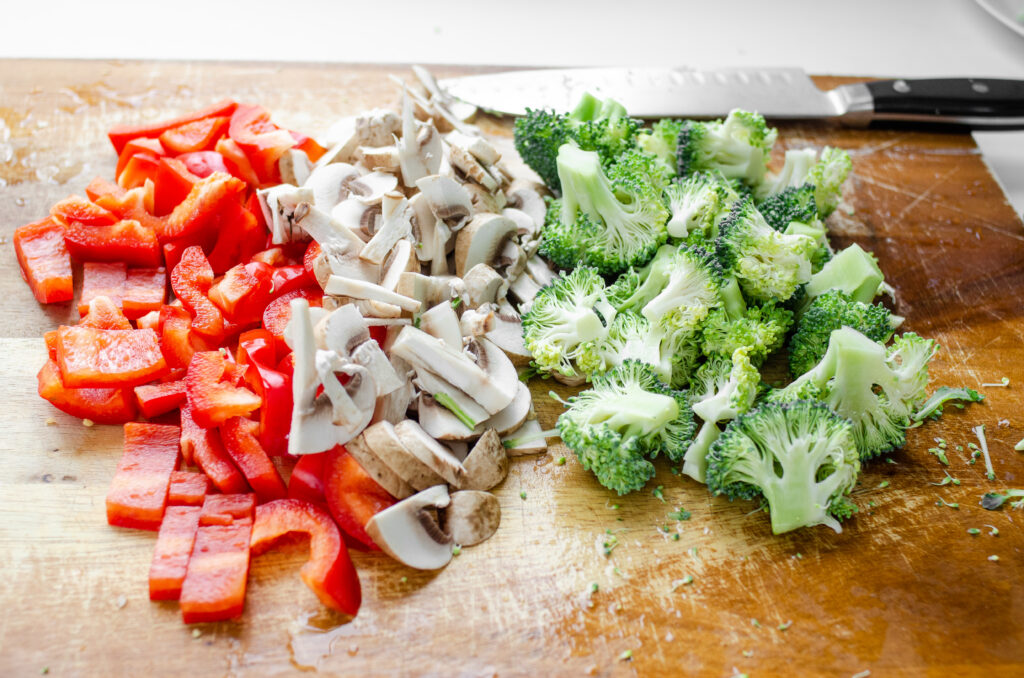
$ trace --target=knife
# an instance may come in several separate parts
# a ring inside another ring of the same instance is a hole
[[[965,126],[971,129],[1002,130],[1024,129],[1024,81],[986,78],[897,79],[842,85],[829,90],[820,90],[803,70],[796,68],[735,69],[704,71],[663,68],[583,68],[527,70],[440,80],[441,88],[457,99],[500,114],[524,115],[527,108],[571,111],[584,92],[618,100],[632,116],[648,118],[681,116],[699,118],[721,117],[734,108],[752,110],[774,119],[835,119],[847,125],[862,126],[872,123],[931,123]]]

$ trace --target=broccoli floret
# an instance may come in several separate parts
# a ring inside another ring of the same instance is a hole
[[[723,267],[737,277],[744,293],[749,297],[763,301],[775,300],[784,301],[793,295],[799,285],[806,283],[811,279],[811,258],[818,245],[812,238],[801,235],[786,235],[771,228],[748,198],[736,204],[719,226],[720,235],[716,242],[716,250]]]
[[[811,266],[812,274],[820,272],[826,263],[833,258],[834,253],[828,240],[826,227],[819,218],[815,217],[810,221],[806,223],[792,220],[782,232],[787,235],[803,235],[814,239],[817,247],[811,256]]]
[[[637,143],[640,148],[655,158],[667,177],[676,176],[677,168],[677,162],[676,155],[679,136],[684,121],[676,119],[663,119],[656,122],[650,130],[641,130],[637,136]]]
[[[886,343],[893,334],[894,326],[892,313],[880,304],[870,304],[854,301],[846,294],[834,288],[815,298],[803,313],[789,342],[789,364],[792,375],[797,378],[818,364],[828,348],[830,336],[833,331],[845,326],[857,330],[875,342]]]
[[[723,308],[714,309],[709,313],[702,326],[702,350],[706,356],[728,356],[741,347],[748,348],[751,360],[757,365],[761,365],[768,355],[780,348],[785,340],[786,334],[793,323],[793,312],[772,302],[768,302],[762,305],[753,305],[736,317]]]
[[[607,332],[607,325],[614,320],[615,310],[608,302],[604,292],[604,281],[595,269],[590,267],[579,267],[566,276],[557,278],[539,291],[532,305],[522,318],[524,343],[534,357],[534,365],[541,372],[555,371],[572,378],[578,374],[574,361],[588,352]]]
[[[924,399],[928,376],[927,365],[938,346],[933,342],[910,332],[897,338],[888,352],[885,347],[852,328],[844,327],[831,332],[827,350],[819,363],[788,386],[768,394],[768,400],[775,401],[805,399],[820,400],[840,415],[853,421],[855,442],[863,460],[873,458],[905,444],[905,429],[911,425],[911,417]]]
[[[762,495],[767,501],[773,533],[779,534],[803,527],[825,525],[838,532],[842,531],[839,519],[848,517],[853,509],[845,497],[854,487],[860,468],[851,423],[819,403],[797,401],[784,404],[772,403],[766,404],[733,420],[711,446],[707,461],[707,484],[712,492],[733,498],[752,499]]]
[[[817,153],[814,149],[808,148],[806,149],[790,149],[785,152],[784,159],[784,165],[778,174],[770,174],[766,176],[764,182],[757,187],[756,194],[760,200],[772,195],[780,193],[787,189],[800,187],[807,184],[807,177],[817,158]]]
[[[557,162],[563,195],[561,199],[552,202],[542,234],[540,252],[560,267],[570,269],[578,265],[594,265],[603,275],[614,275],[632,266],[643,266],[667,238],[665,226],[669,213],[662,199],[659,181],[653,174],[653,159],[637,151],[626,152],[606,173],[602,168],[598,154],[566,144],[559,150]]]
[[[824,218],[831,214],[838,204],[841,194],[841,189],[852,167],[852,163],[848,153],[841,149],[825,147],[816,163],[817,153],[812,149],[790,150],[786,152],[784,166],[778,175],[770,176],[757,188],[758,199],[766,199],[769,195],[779,194],[789,189],[801,189],[806,186],[813,192],[818,216]]]
[[[741,180],[752,187],[758,185],[765,177],[767,160],[777,136],[777,130],[768,127],[763,117],[759,114],[737,109],[730,112],[726,119],[707,122],[685,121],[679,134],[677,146],[677,175],[683,177],[695,171],[719,170],[726,179]]]
[[[635,311],[629,310],[618,313],[609,327],[607,335],[593,346],[594,357],[580,362],[595,366],[591,372],[603,372],[613,368],[628,360],[638,361],[651,366],[662,381],[670,384],[672,376],[672,354],[662,348],[662,339],[666,337],[664,331],[652,326],[649,320]]]
[[[525,163],[538,174],[544,183],[553,191],[558,191],[560,187],[557,171],[556,160],[558,149],[570,139],[572,125],[568,115],[546,110],[527,109],[526,115],[516,119],[514,129],[515,148]]]
[[[874,255],[864,250],[858,245],[854,243],[833,256],[822,268],[819,272],[813,274],[805,289],[806,295],[801,310],[811,303],[813,299],[831,289],[837,289],[849,295],[852,300],[870,304],[878,294],[886,289],[883,275]]]
[[[676,183],[669,185],[665,190],[665,194],[668,199],[671,216],[666,226],[669,236],[694,242],[713,241],[718,235],[717,225],[728,213],[738,196],[728,183],[715,173],[705,172],[696,172]]]
[[[601,484],[621,494],[640,489],[654,474],[654,468],[648,459],[663,453],[674,461],[680,459],[694,433],[695,427],[687,393],[672,390],[659,381],[650,366],[634,361],[626,361],[609,372],[594,377],[592,387],[569,399],[569,409],[558,418],[557,427],[564,443],[576,453],[584,468],[593,472]]]
[[[921,405],[919,410],[911,417],[918,422],[928,417],[939,418],[943,413],[944,404],[951,401],[982,402],[985,396],[972,389],[964,387],[956,387],[942,386],[937,388],[929,398]],[[955,403],[957,407],[963,408],[963,404]]]
[[[818,218],[818,212],[814,197],[814,188],[806,184],[798,187],[789,187],[778,193],[770,195],[757,205],[766,222],[777,231],[784,232],[791,222],[810,223]]]
[[[620,278],[608,293],[619,309],[631,309],[639,312],[653,324],[667,329],[693,331],[705,317],[710,309],[718,305],[722,280],[721,269],[714,256],[702,249],[685,245],[661,247],[648,265],[638,272],[630,272]]]

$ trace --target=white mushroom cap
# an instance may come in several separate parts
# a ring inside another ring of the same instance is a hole
[[[366,525],[367,532],[377,545],[392,557],[410,567],[425,570],[441,569],[452,559],[452,541],[450,536],[443,532],[437,523],[431,509],[442,509],[451,502],[445,485],[437,485],[407,498],[373,516]]]
[[[313,203],[317,208],[329,213],[336,205],[349,196],[350,190],[349,184],[361,177],[361,172],[351,164],[345,163],[335,163],[317,167],[303,183],[303,187],[313,191],[314,198]]]
[[[381,421],[365,429],[361,437],[362,444],[383,463],[404,481],[417,491],[423,490],[436,485],[443,484],[444,480],[428,466],[421,461],[402,444],[392,424],[386,421]]]
[[[499,527],[501,514],[499,502],[493,494],[483,491],[466,490],[451,493],[449,505],[441,511],[441,521],[444,529],[451,537],[455,543],[464,546],[471,546],[482,542],[491,537]]]
[[[451,177],[435,174],[419,179],[416,184],[434,215],[448,224],[452,230],[457,230],[474,212],[470,193],[460,184]]]
[[[509,458],[498,434],[493,430],[487,430],[479,439],[463,462],[466,473],[465,489],[490,490],[502,482],[507,475],[509,467]]]
[[[508,239],[514,237],[517,228],[513,221],[499,214],[481,213],[475,215],[466,226],[457,233],[455,251],[456,273],[461,277],[469,270],[479,263],[490,264],[502,250],[503,246]]]

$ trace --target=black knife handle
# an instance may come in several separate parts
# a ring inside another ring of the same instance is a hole
[[[969,126],[974,129],[1024,129],[1024,81],[1003,79],[975,78],[949,78],[945,79],[907,79],[872,81],[865,84],[873,100],[874,120],[892,120],[925,121]]]

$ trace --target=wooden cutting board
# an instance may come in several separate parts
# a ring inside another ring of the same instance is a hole
[[[747,503],[731,503],[663,467],[645,491],[621,499],[600,488],[563,448],[516,461],[498,493],[504,518],[498,534],[434,574],[409,570],[379,554],[354,554],[363,584],[364,606],[356,619],[338,626],[299,580],[300,548],[258,557],[252,563],[246,612],[239,622],[185,627],[174,604],[148,602],[146,577],[155,536],[106,526],[103,499],[122,449],[120,427],[86,427],[36,397],[34,376],[45,356],[41,333],[75,317],[71,305],[39,307],[21,281],[10,240],[14,227],[44,215],[52,201],[77,192],[96,174],[112,177],[115,159],[103,133],[114,123],[150,121],[197,108],[225,96],[262,103],[282,125],[316,134],[339,116],[398,101],[389,73],[412,78],[404,67],[39,61],[0,61],[0,370],[6,402],[0,413],[0,674],[13,676],[286,675],[309,669],[345,675],[779,675],[1019,675],[1024,663],[1024,511],[984,512],[977,503],[985,491],[1024,486],[1024,454],[1012,450],[1024,433],[1020,394],[1024,386],[1024,229],[968,135],[852,130],[824,124],[782,125],[779,148],[831,144],[850,149],[855,167],[840,209],[829,222],[838,245],[858,242],[878,255],[908,329],[935,338],[944,346],[933,365],[931,383],[974,386],[1009,376],[1010,388],[985,388],[987,402],[910,432],[907,448],[865,468],[855,497],[862,511],[839,535],[823,527],[773,537],[766,516]],[[955,447],[974,440],[970,427],[985,422],[997,479],[992,482]],[[540,380],[533,386],[541,422],[552,426],[560,407],[544,395],[552,385]],[[950,441],[948,470],[927,451],[937,437]],[[509,136],[509,120],[487,119],[487,131]],[[693,518],[678,523],[665,515],[683,506]],[[609,557],[602,548],[610,529],[619,542]],[[934,487],[947,470],[961,484]],[[437,68],[438,76],[467,71]],[[660,484],[665,503],[651,494]]]

